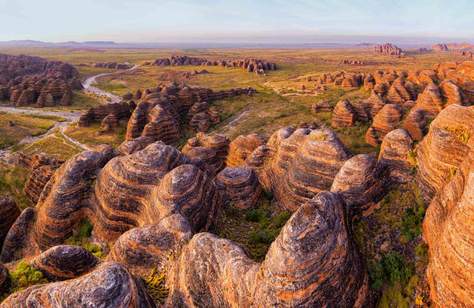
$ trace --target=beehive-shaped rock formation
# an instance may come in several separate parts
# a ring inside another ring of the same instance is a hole
[[[371,126],[368,130],[365,137],[367,143],[371,145],[376,146],[381,143],[384,136],[389,132],[396,128],[399,124],[402,117],[402,110],[400,106],[395,104],[386,104],[376,115]]]
[[[408,132],[403,129],[397,129],[390,132],[384,137],[379,154],[379,160],[381,164],[386,166],[390,175],[390,181],[394,183],[406,183],[413,179],[412,178],[413,160],[411,163],[409,156],[413,154],[413,141]]]
[[[198,133],[194,138],[189,139],[184,147],[183,146],[182,153],[184,154],[194,163],[198,165],[202,165],[211,175],[215,175],[225,167],[225,160],[228,152],[229,140],[223,135],[216,134],[212,135],[206,135],[202,133]]]
[[[153,302],[146,292],[142,283],[137,280],[122,266],[116,263],[109,262],[101,264],[95,271],[75,279],[43,285],[36,285],[15,293],[10,296],[2,302],[2,307],[74,307],[78,305],[90,307],[155,307]]]
[[[218,174],[216,178],[216,184],[218,189],[223,193],[225,201],[230,202],[230,205],[243,209],[247,209],[255,206],[260,196],[261,188],[256,175],[254,171],[247,167],[227,167]]]
[[[345,162],[335,177],[331,188],[331,192],[335,192],[340,194],[344,200],[346,205],[351,208],[356,210],[361,207],[372,202],[376,202],[382,198],[385,190],[386,174],[384,166],[378,163],[377,158],[374,154],[360,154],[351,158]]]
[[[333,111],[331,126],[335,128],[344,127],[350,127],[354,125],[357,119],[356,113],[352,105],[346,100],[342,100],[337,103]]]
[[[266,189],[272,191],[282,207],[289,210],[294,211],[301,205],[321,191],[330,189],[334,178],[345,161],[350,158],[350,154],[332,130],[326,129],[315,129],[303,128],[295,130],[288,127],[279,130],[273,134],[267,143],[268,150],[264,151],[265,157],[260,165],[254,163],[252,167],[256,169],[259,179]],[[259,151],[264,149],[258,148]]]
[[[290,307],[305,306],[335,306],[339,305],[361,307],[367,299],[367,277],[354,245],[347,232],[343,201],[335,194],[323,192],[297,210],[283,228],[280,234],[271,246],[263,263],[259,264],[250,260],[239,246],[228,240],[222,239],[208,233],[199,233],[185,246],[181,255],[170,272],[170,294],[167,305],[172,306],[223,307],[229,306],[250,307],[260,307],[270,305]]]
[[[229,152],[226,163],[230,167],[234,167],[243,165],[246,159],[256,148],[264,143],[264,139],[260,135],[256,134],[252,134],[248,135],[240,135],[229,144]]]
[[[445,173],[445,177],[452,178],[437,194],[428,207],[423,226],[423,234],[429,246],[429,262],[427,270],[428,282],[430,286],[430,297],[435,307],[469,307],[474,305],[474,278],[471,274],[474,270],[474,231],[472,227],[474,216],[474,145],[471,141],[471,147],[470,151],[453,176]]]
[[[165,271],[172,256],[178,253],[182,245],[188,242],[192,235],[190,226],[186,219],[178,214],[174,214],[163,219],[157,224],[134,228],[126,232],[119,237],[107,257],[108,260],[120,263],[127,267],[127,269],[135,275],[145,278],[154,270]]]
[[[20,210],[16,204],[14,200],[9,197],[4,196],[0,196],[0,217],[2,217],[0,223],[0,246],[3,245],[3,242],[8,232],[15,221],[20,214]]]
[[[470,143],[474,134],[474,107],[463,107],[459,105],[450,105],[441,112],[430,125],[430,131],[420,143],[417,152],[418,177],[420,182],[420,185],[426,197],[431,197],[443,187],[449,178],[447,175],[453,175],[459,167],[461,163],[470,153]]]
[[[51,248],[42,253],[33,259],[31,263],[33,267],[43,272],[49,280],[64,280],[78,277],[85,273],[86,273],[93,269],[98,263],[98,259],[91,253],[82,247],[66,245],[59,245]]]

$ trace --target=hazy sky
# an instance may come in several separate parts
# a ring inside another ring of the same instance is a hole
[[[371,35],[398,36],[474,38],[474,0],[261,0],[127,0],[0,0],[0,40],[15,40],[26,39],[56,41],[79,40],[113,40],[121,42],[147,42],[222,39],[244,39],[248,37],[286,37],[294,35]]]

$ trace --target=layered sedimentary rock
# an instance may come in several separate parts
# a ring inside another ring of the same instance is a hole
[[[247,209],[255,206],[260,196],[261,188],[255,173],[251,168],[245,167],[227,167],[218,174],[215,181],[218,189],[223,193],[225,201],[230,203],[231,206],[243,209]]]
[[[30,174],[25,184],[24,191],[27,197],[31,200],[33,204],[36,204],[45,186],[52,176],[57,168],[61,165],[62,162],[52,157],[50,157],[42,153],[39,153],[29,157],[25,155],[21,155],[21,164],[30,170]]]
[[[404,54],[402,50],[398,47],[394,45],[389,43],[384,43],[386,44],[375,45],[374,48],[374,52],[385,55],[396,56],[401,56]]]
[[[15,221],[8,232],[4,240],[0,257],[2,263],[6,263],[20,259],[23,255],[28,253],[28,251],[32,253],[33,248],[37,248],[36,247],[29,233],[34,226],[35,212],[33,208],[27,207],[29,208],[24,209]]]
[[[346,100],[340,100],[336,105],[333,111],[331,126],[336,128],[343,127],[350,127],[354,125],[357,119],[356,113],[352,105]]]
[[[60,167],[45,187],[36,207],[36,218],[33,236],[35,241],[42,250],[64,242],[72,233],[73,226],[77,224],[84,216],[83,210],[84,202],[89,196],[91,189],[91,181],[96,178],[97,173],[114,154],[111,147],[104,147],[94,151],[87,151],[77,155],[73,158],[69,160]]]
[[[208,135],[199,132],[195,137],[189,139],[182,149],[182,153],[186,155],[191,161],[197,165],[203,165],[204,168],[208,170],[210,174],[215,175],[225,167],[225,160],[227,156],[229,148],[229,139],[223,135],[218,134]]]
[[[24,106],[29,105],[39,107],[62,105],[70,105],[72,102],[72,90],[81,89],[81,85],[78,72],[72,65],[57,61],[48,61],[42,58],[21,55],[17,56],[6,55],[0,54],[0,95],[0,100],[8,100],[18,106]]]
[[[264,144],[264,141],[263,137],[257,134],[251,134],[249,135],[240,135],[229,144],[229,151],[226,162],[226,165],[230,167],[234,167],[243,165],[248,156],[260,145]]]
[[[156,208],[148,205],[147,197],[151,191],[169,171],[186,162],[186,158],[176,149],[161,142],[157,142],[150,145],[145,148],[130,155],[117,157],[111,160],[99,173],[94,189],[98,212],[95,215],[95,231],[99,237],[109,240],[114,240],[124,232],[134,227],[160,221]]]
[[[384,138],[381,145],[379,156],[379,162],[387,167],[390,177],[390,181],[394,183],[406,183],[413,179],[412,171],[414,162],[410,160],[409,156],[413,154],[413,140],[405,129],[397,129],[388,133]],[[413,156],[412,160],[414,160]]]
[[[32,260],[31,265],[45,274],[49,280],[64,280],[78,277],[92,270],[98,263],[98,259],[91,253],[82,247],[66,245],[58,245],[60,246],[55,246],[47,250],[36,257]]]
[[[192,57],[186,56],[172,56],[169,58],[164,58],[156,59],[153,63],[153,65],[160,66],[183,66],[187,65],[198,66],[202,65],[209,66],[214,66],[235,67],[242,68],[250,72],[254,72],[258,74],[263,74],[267,71],[276,70],[277,67],[275,63],[271,63],[264,60],[256,59],[250,59],[210,60],[203,58]]]
[[[176,143],[180,136],[180,131],[183,126],[189,127],[199,132],[207,131],[211,126],[219,122],[220,118],[218,113],[213,107],[209,107],[208,102],[244,94],[251,95],[254,93],[254,89],[235,89],[219,91],[215,92],[209,89],[203,88],[198,88],[180,87],[175,84],[165,87],[160,87],[153,89],[148,89],[143,96],[141,101],[137,106],[131,116],[127,126],[126,140],[130,140],[143,136],[151,137],[155,141],[160,140],[168,144]]]
[[[428,207],[423,226],[423,234],[429,246],[429,262],[427,270],[428,282],[430,286],[430,296],[435,307],[469,307],[474,305],[474,293],[473,289],[474,279],[472,275],[474,268],[473,244],[474,234],[472,227],[472,222],[474,218],[474,152],[472,147],[470,152],[461,165],[458,171],[434,198]]]
[[[107,259],[113,261],[123,264],[131,272],[135,275],[146,277],[154,270],[165,271],[172,257],[177,254],[183,244],[187,243],[192,238],[192,230],[187,220],[182,216],[178,214],[174,214],[161,220],[158,224],[154,224],[142,227],[134,228],[126,232],[119,237],[108,255]]]
[[[351,208],[356,210],[361,207],[372,202],[376,202],[382,198],[384,194],[385,184],[387,180],[386,175],[386,169],[383,165],[378,163],[377,158],[374,154],[360,154],[351,158],[345,162],[334,179],[331,189],[331,192],[339,193],[342,197],[346,205]]]
[[[75,279],[43,285],[36,285],[15,293],[11,295],[1,303],[3,307],[74,307],[78,306],[97,307],[155,307],[151,299],[147,294],[144,288],[143,283],[137,280],[128,272],[126,268],[116,263],[108,262],[100,265],[97,269],[90,273]]]
[[[119,125],[119,120],[116,114],[110,114],[106,116],[101,122],[100,132],[105,133],[109,133],[114,131]]]
[[[106,104],[91,108],[82,114],[81,115],[78,124],[79,126],[84,127],[90,126],[92,123],[97,122],[103,121],[107,117],[113,115],[118,121],[123,120],[128,120],[128,119],[135,108],[132,104],[125,102],[119,103]]]
[[[469,155],[474,133],[474,107],[464,107],[457,105],[450,105],[443,110],[435,119],[431,124],[429,132],[426,136],[420,143],[417,151],[418,177],[420,182],[420,186],[426,197],[431,197],[443,187],[448,179],[446,175],[450,175],[454,174],[463,160]]]
[[[243,307],[259,307],[271,305],[288,307],[305,306],[352,306],[359,307],[365,304],[367,296],[367,277],[354,245],[347,232],[343,201],[338,195],[325,192],[320,194],[297,210],[283,228],[280,234],[271,246],[263,263],[259,264],[250,260],[239,246],[226,239],[221,239],[209,233],[199,233],[184,247],[181,255],[170,272],[169,282],[170,288],[168,306],[220,307],[238,306]]]
[[[295,129],[288,127],[279,130],[272,135],[267,143],[266,148],[260,147],[256,149],[256,155],[251,154],[252,160],[250,164],[256,171],[260,181],[266,190],[272,191],[281,207],[293,211],[321,191],[330,189],[334,178],[343,164],[351,155],[331,129],[317,129],[305,128]]]
[[[371,126],[368,130],[365,137],[367,143],[376,146],[382,142],[384,136],[388,133],[396,128],[399,124],[402,117],[402,110],[400,106],[395,104],[386,104],[376,115]]]
[[[5,196],[0,196],[0,218],[1,216],[0,225],[0,246],[2,246],[4,240],[10,228],[20,214],[20,210],[13,199],[9,197]]]

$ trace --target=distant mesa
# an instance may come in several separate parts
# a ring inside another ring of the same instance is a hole
[[[152,65],[159,66],[184,66],[188,65],[193,66],[221,66],[226,67],[241,68],[246,70],[249,72],[253,72],[257,74],[265,74],[266,71],[276,70],[277,68],[275,63],[268,62],[264,60],[256,59],[246,59],[228,60],[224,59],[220,60],[211,60],[203,58],[184,56],[172,56],[169,58],[161,58],[154,61]]]
[[[432,46],[432,50],[438,52],[448,51],[449,49],[447,45],[445,44],[439,43],[441,44],[436,44]]]
[[[396,56],[400,57],[404,55],[404,53],[402,49],[393,44],[389,43],[387,43],[383,44],[375,45],[373,48],[375,53],[381,54],[383,55]]]
[[[82,88],[78,72],[72,65],[58,61],[49,61],[40,57],[24,56],[25,55],[15,56],[0,54],[0,101],[9,101],[16,106],[50,107],[60,105],[64,106],[72,103],[73,90],[78,90]]]

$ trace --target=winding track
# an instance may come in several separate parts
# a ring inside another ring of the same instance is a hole
[[[0,112],[14,113],[19,114],[62,117],[66,121],[58,122],[45,133],[35,137],[26,137],[19,142],[19,144],[30,144],[38,141],[58,131],[60,132],[64,139],[82,149],[83,150],[90,150],[90,147],[70,137],[63,132],[72,124],[78,121],[81,114],[81,112],[50,111],[46,111],[35,108],[21,108],[6,106],[0,106]],[[140,66],[136,65],[129,69],[107,73],[103,73],[89,77],[83,83],[83,91],[104,98],[105,103],[117,103],[121,101],[121,97],[93,86],[98,78],[115,74],[120,72],[121,73],[134,70]],[[8,163],[10,160],[12,152],[10,147],[9,149],[0,150],[0,162]]]

